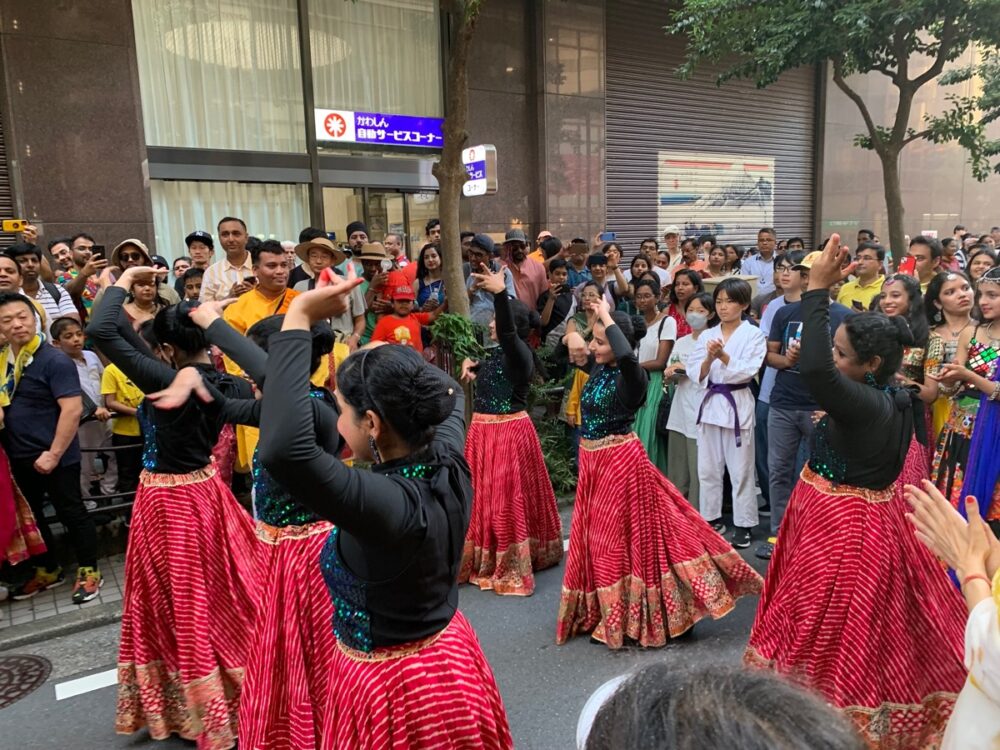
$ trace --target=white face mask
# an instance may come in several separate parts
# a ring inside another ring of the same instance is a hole
[[[708,322],[708,316],[706,313],[694,312],[688,312],[685,316],[688,323],[693,330],[700,331],[706,329]]]

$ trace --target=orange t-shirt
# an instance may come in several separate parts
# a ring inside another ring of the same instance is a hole
[[[413,347],[418,351],[423,352],[423,347],[420,327],[431,323],[431,315],[427,313],[413,313],[401,318],[392,312],[382,317],[377,323],[371,338],[374,341],[382,341],[392,344],[399,344]]]

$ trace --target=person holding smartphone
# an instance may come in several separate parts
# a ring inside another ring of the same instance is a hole
[[[855,262],[854,279],[844,283],[838,295],[837,302],[856,311],[866,311],[870,309],[873,301],[881,292],[885,277],[881,274],[885,257],[885,250],[883,246],[872,241],[860,243],[855,253]]]

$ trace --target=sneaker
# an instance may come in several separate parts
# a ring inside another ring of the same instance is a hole
[[[720,520],[715,520],[717,521],[709,522],[714,531],[721,535],[727,531],[727,526]]]
[[[749,528],[735,527],[732,536],[732,546],[739,549],[749,548],[751,541],[751,532]]]
[[[75,584],[73,589],[72,600],[73,604],[82,604],[95,598],[98,594],[100,589],[103,585],[103,578],[98,568],[86,566],[88,567],[79,567]]]
[[[13,589],[12,599],[18,601],[28,599],[42,592],[59,586],[66,582],[62,567],[56,567],[52,572],[43,567],[36,567],[34,576]]]
[[[84,499],[84,504],[85,508],[88,512],[93,511],[97,509],[98,505],[97,501],[92,499]]]
[[[770,560],[773,554],[774,545],[772,542],[768,541],[757,546],[754,553],[757,558],[764,560]]]

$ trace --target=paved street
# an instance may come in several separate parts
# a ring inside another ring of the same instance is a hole
[[[517,748],[540,750],[569,750],[574,747],[575,727],[580,710],[590,693],[607,679],[652,660],[666,660],[680,667],[711,662],[738,664],[753,617],[757,597],[741,600],[734,613],[719,621],[702,621],[691,636],[659,650],[627,649],[614,653],[583,636],[560,648],[554,644],[554,630],[562,573],[561,567],[538,574],[536,594],[529,598],[501,597],[466,586],[462,588],[461,607],[475,627],[497,679],[507,708]],[[143,733],[128,738],[114,735],[115,688],[109,685],[57,701],[57,685],[60,693],[92,687],[85,683],[65,683],[90,675],[100,675],[115,666],[118,625],[109,625],[10,652],[45,656],[54,666],[48,682],[30,695],[0,712],[2,747],[23,750],[47,750],[58,747],[71,747],[75,750],[103,750],[107,748],[190,748],[194,745],[174,739],[156,744]],[[748,549],[744,555],[761,569]]]

